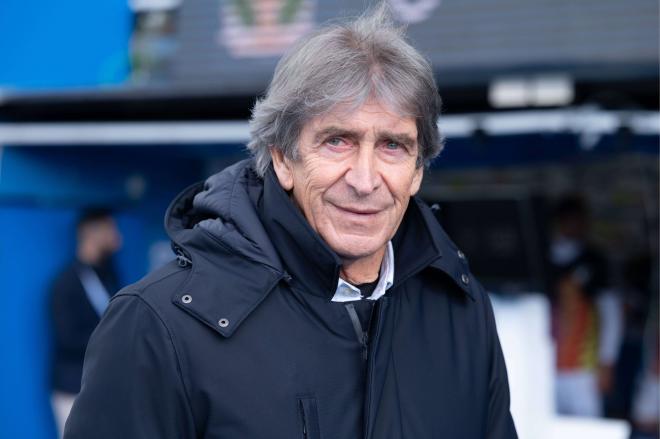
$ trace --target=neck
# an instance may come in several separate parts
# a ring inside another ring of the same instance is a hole
[[[378,279],[380,269],[385,252],[386,247],[385,246],[375,253],[358,259],[344,259],[340,271],[340,277],[351,284],[356,285],[373,282]]]

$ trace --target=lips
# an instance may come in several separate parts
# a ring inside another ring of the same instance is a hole
[[[341,206],[333,205],[338,209],[345,212],[357,215],[374,215],[380,213],[383,209],[372,208]]]

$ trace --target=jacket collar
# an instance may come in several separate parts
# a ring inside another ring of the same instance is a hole
[[[337,285],[341,260],[313,230],[278,182],[272,170],[264,180],[256,178],[249,161],[246,160],[184,190],[173,202],[166,213],[165,226],[172,240],[173,248],[184,265],[191,265],[191,273],[172,295],[172,303],[226,337],[231,336],[237,328],[280,281],[285,280],[304,285],[304,290],[331,300]],[[394,288],[411,276],[427,268],[438,270],[451,278],[456,285],[474,300],[474,283],[467,264],[424,202],[414,197],[410,202],[403,220],[392,241],[395,258]],[[200,200],[216,198],[213,193],[228,194],[224,203],[217,203],[219,209],[232,209],[234,213],[230,215],[224,211],[215,211]],[[245,241],[240,249],[234,246],[244,234]],[[239,224],[247,218],[260,224]],[[192,301],[183,299],[190,294]]]
[[[177,288],[171,299],[174,304],[225,337],[230,337],[250,314],[268,295],[284,277],[283,273],[271,267],[249,259],[222,246],[207,230],[195,229],[201,235],[194,239],[195,249],[192,254],[191,272],[184,282]]]
[[[277,250],[288,272],[292,277],[292,282],[300,282],[307,292],[331,299],[336,291],[341,264],[341,260],[337,255],[319,236],[311,227],[300,211],[291,200],[289,196],[280,185],[271,165],[264,179],[264,190],[259,209],[260,218],[273,244]]]
[[[172,241],[172,246],[180,265],[190,270],[188,276],[176,289],[171,298],[172,303],[225,337],[231,336],[252,311],[284,277],[280,262],[256,215],[256,200],[261,192],[262,182],[253,171],[249,160],[244,160],[210,177],[206,181],[193,184],[180,193],[171,203],[165,215],[165,228]]]
[[[320,237],[311,227],[303,215],[280,185],[272,166],[265,177],[263,196],[259,204],[259,212],[260,218],[293,281],[299,282],[311,293],[331,300],[336,291],[341,265],[341,259]],[[449,276],[465,293],[474,299],[469,283],[464,282],[465,276],[470,276],[466,262],[457,255],[461,254],[445,233],[426,204],[414,196],[410,201],[403,220],[392,241],[394,252],[394,287],[419,272],[429,267],[440,270]]]
[[[428,266],[440,271],[446,275],[472,300],[476,300],[475,294],[476,280],[470,271],[466,257],[453,242],[446,233],[427,204],[415,197],[416,210],[420,216],[420,222],[426,229],[426,234],[433,243],[433,246],[441,250],[441,255]]]

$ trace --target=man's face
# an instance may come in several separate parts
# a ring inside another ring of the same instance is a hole
[[[418,191],[424,170],[416,166],[418,153],[416,122],[413,117],[403,117],[376,102],[370,102],[351,112],[338,110],[312,120],[304,126],[298,141],[299,160],[291,161],[274,148],[272,152],[274,166],[279,182],[285,190],[292,191],[293,198],[311,226],[338,255],[345,259],[360,259],[381,251],[397,230],[411,197]]]
[[[84,237],[96,250],[100,261],[109,257],[120,249],[122,245],[122,237],[113,218],[105,218],[91,223],[86,226]]]

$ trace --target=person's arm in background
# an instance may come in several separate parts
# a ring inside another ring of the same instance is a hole
[[[181,366],[170,332],[154,309],[136,293],[128,291],[117,293],[90,340],[85,358],[81,392],[76,400],[65,427],[64,439],[128,439],[147,438],[170,439],[192,439],[196,437],[193,417],[181,372]]]
[[[637,432],[646,434],[650,437],[657,436],[660,432],[660,401],[658,397],[660,393],[660,325],[658,295],[653,293],[645,326],[643,348],[643,362],[639,377],[633,397],[631,415],[634,428]],[[658,276],[653,277],[657,283]],[[657,291],[657,286],[653,289]]]
[[[597,376],[598,388],[601,395],[606,395],[612,390],[614,377],[614,369],[619,353],[623,332],[623,309],[618,291],[612,287],[613,281],[611,274],[612,270],[609,262],[602,252],[591,246],[587,251],[585,266],[589,274],[583,286],[592,299],[598,317],[598,363]]]
[[[601,394],[606,394],[612,389],[613,381],[614,369],[619,353],[623,332],[623,311],[620,298],[617,292],[612,289],[604,289],[596,296],[596,306],[599,318],[599,341],[598,345],[599,359],[598,384]]]

